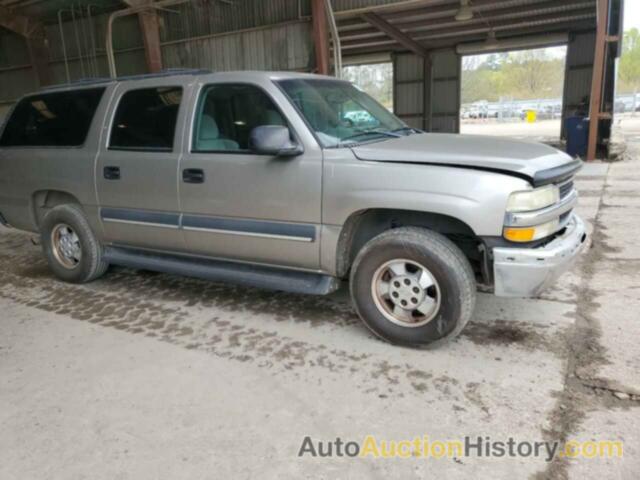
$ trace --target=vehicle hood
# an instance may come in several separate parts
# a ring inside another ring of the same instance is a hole
[[[514,175],[526,179],[535,185],[544,184],[574,174],[583,163],[548,145],[532,142],[485,136],[431,133],[421,133],[370,144],[356,146],[351,149],[359,160],[386,162],[419,163],[481,169]]]

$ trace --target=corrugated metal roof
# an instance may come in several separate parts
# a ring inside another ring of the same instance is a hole
[[[466,41],[476,41],[485,37],[491,29],[503,36],[521,35],[523,30],[559,31],[567,32],[579,29],[595,28],[596,16],[595,0],[569,0],[561,2],[554,0],[475,0],[470,3],[475,16],[469,21],[457,21],[455,17],[460,5],[459,0],[384,2],[352,0],[334,0],[334,5],[357,8],[362,3],[370,4],[374,12],[392,27],[418,41],[430,49],[447,47]],[[374,25],[368,23],[359,10],[343,12],[339,17],[338,24],[344,56],[379,51],[386,51],[404,48],[393,38]]]

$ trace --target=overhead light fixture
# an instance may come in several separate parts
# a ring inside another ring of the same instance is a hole
[[[460,0],[460,7],[455,16],[455,21],[467,21],[473,19],[473,12],[469,4],[469,0]]]
[[[497,46],[499,43],[496,37],[496,34],[493,28],[489,30],[487,38],[485,41],[485,45],[488,47]]]

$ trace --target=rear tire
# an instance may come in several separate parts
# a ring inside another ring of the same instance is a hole
[[[49,266],[56,276],[62,280],[72,283],[84,283],[89,282],[103,275],[110,265],[103,259],[103,249],[93,232],[84,214],[78,205],[66,204],[53,207],[44,217],[40,227],[43,250]]]
[[[433,231],[415,227],[403,227],[387,231],[369,241],[357,255],[351,270],[351,294],[356,310],[367,327],[378,336],[394,344],[410,346],[437,346],[457,336],[469,321],[475,308],[476,292],[475,276],[466,257],[456,245],[445,237]]]

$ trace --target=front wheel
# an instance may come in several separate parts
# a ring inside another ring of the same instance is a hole
[[[475,305],[476,293],[475,277],[468,261],[460,249],[444,236],[429,230],[413,227],[404,227],[385,232],[368,242],[357,255],[351,271],[351,293],[356,310],[368,328],[380,337],[394,344],[413,346],[435,346],[458,335],[472,316]]]

